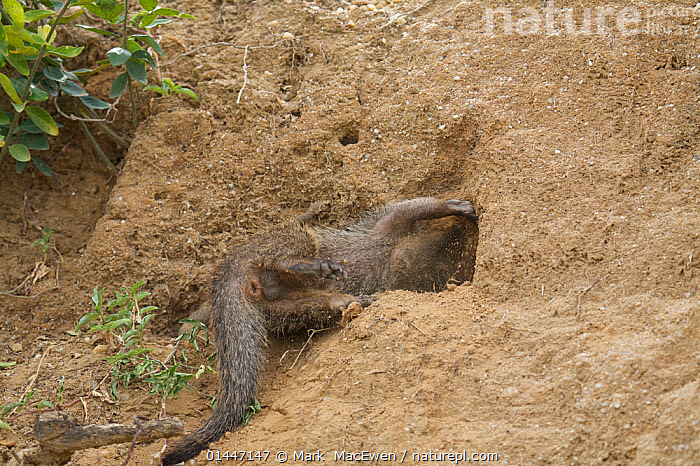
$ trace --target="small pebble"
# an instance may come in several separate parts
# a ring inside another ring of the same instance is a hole
[[[285,32],[281,38],[285,40],[294,39],[294,35],[289,32]]]
[[[94,347],[93,352],[100,353],[104,353],[108,352],[109,348],[109,346],[105,344],[101,344]]]

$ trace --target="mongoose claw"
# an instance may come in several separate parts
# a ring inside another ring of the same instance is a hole
[[[301,275],[311,275],[319,278],[338,279],[336,280],[347,278],[347,273],[341,265],[332,260],[316,259],[309,260],[299,260],[292,263],[285,262],[281,264],[283,269]]]
[[[470,201],[465,200],[453,199],[445,201],[445,202],[454,215],[462,216],[465,217],[477,225],[478,219],[475,210],[473,206]]]

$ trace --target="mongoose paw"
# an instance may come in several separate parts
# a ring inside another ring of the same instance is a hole
[[[477,225],[478,219],[475,210],[473,206],[470,201],[465,200],[453,199],[445,201],[445,202],[454,215],[462,216],[465,217]]]
[[[312,259],[310,260],[300,260],[290,264],[283,264],[283,267],[290,272],[296,273],[302,275],[312,275],[319,278],[336,279],[340,279],[347,278],[347,273],[341,265],[332,260],[316,259]]]
[[[351,320],[358,316],[362,311],[365,308],[378,299],[377,297],[370,295],[361,295],[359,296],[348,296],[345,298],[349,301],[346,305],[345,309],[342,311],[341,326],[345,327],[349,324]]]
[[[361,306],[363,308],[367,307],[372,304],[372,303],[378,299],[376,296],[370,295],[361,295],[356,297],[356,302],[358,302]]]
[[[347,273],[343,267],[339,264],[331,260],[319,260],[320,270],[320,278],[327,278],[338,279],[347,278]]]

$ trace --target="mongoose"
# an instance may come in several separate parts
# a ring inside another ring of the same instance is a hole
[[[391,204],[352,223],[342,230],[309,225],[304,218],[276,231],[262,235],[237,249],[221,264],[213,280],[211,294],[211,315],[198,310],[198,318],[209,321],[214,334],[220,361],[218,402],[211,416],[204,425],[165,451],[162,460],[165,466],[173,465],[193,457],[224,434],[240,425],[255,394],[266,341],[266,331],[284,332],[328,324],[339,319],[343,311],[354,301],[365,307],[373,301],[372,294],[389,290],[435,291],[443,289],[451,279],[458,281],[470,280],[473,269],[477,232],[477,216],[470,201],[421,198]]]

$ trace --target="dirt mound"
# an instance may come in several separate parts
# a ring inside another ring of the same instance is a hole
[[[690,2],[607,2],[591,0],[572,6],[575,29],[567,29],[567,12],[541,7],[541,2],[377,2],[184,2],[179,9],[196,13],[198,20],[175,24],[162,38],[166,74],[195,88],[202,104],[179,98],[149,103],[150,115],[139,127],[118,179],[112,181],[97,163],[68,151],[56,160],[57,188],[40,179],[27,190],[28,177],[2,167],[4,215],[0,237],[3,291],[13,289],[31,273],[41,254],[27,245],[38,236],[31,224],[52,226],[62,258],[59,288],[30,301],[0,296],[4,311],[0,344],[6,359],[17,360],[0,389],[1,404],[17,400],[38,366],[36,356],[55,343],[44,361],[56,369],[70,353],[70,372],[66,372],[66,397],[75,396],[105,372],[92,343],[60,336],[87,310],[94,285],[114,287],[145,278],[160,312],[154,342],[165,352],[176,321],[197,308],[206,297],[210,272],[218,260],[252,233],[303,212],[312,202],[325,201],[321,221],[331,225],[388,201],[426,195],[471,199],[481,214],[474,282],[440,294],[386,293],[347,328],[273,342],[259,398],[265,409],[245,428],[226,435],[211,450],[318,451],[333,459],[335,451],[407,453],[406,462],[417,463],[412,453],[442,452],[495,453],[507,464],[688,464],[700,462],[699,331],[700,171],[698,17]],[[157,416],[158,401],[133,388],[117,406],[90,399],[90,422],[122,421],[137,413]],[[208,416],[207,399],[185,392],[166,406],[194,429]],[[76,455],[75,464],[121,462],[126,446]],[[54,392],[63,371],[43,368],[36,380],[40,395]],[[0,432],[2,442],[30,443],[31,419],[21,418],[16,434]],[[134,464],[149,464],[160,443],[137,448]],[[49,274],[34,285],[34,293],[53,286],[54,263]],[[207,394],[217,389],[214,376],[193,383]],[[19,354],[7,349],[11,341],[24,343]],[[217,43],[183,56],[185,49]],[[586,10],[593,18],[586,33]]]

